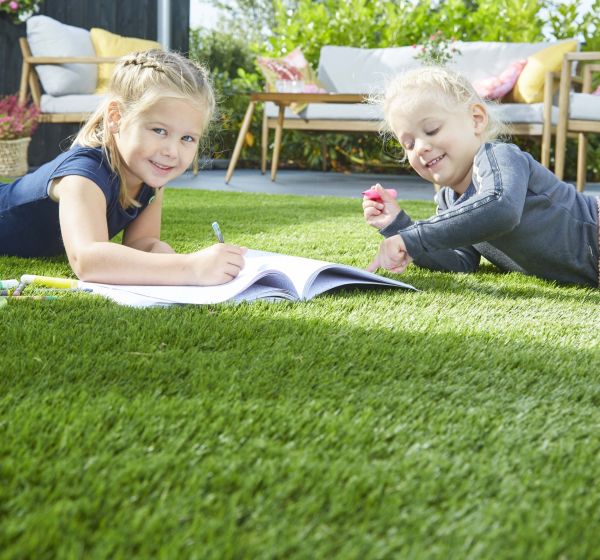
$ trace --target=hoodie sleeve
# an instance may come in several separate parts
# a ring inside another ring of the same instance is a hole
[[[529,172],[529,163],[523,154],[515,146],[499,143],[485,143],[476,155],[473,168],[473,183],[477,193],[459,204],[440,211],[436,216],[429,219],[408,224],[404,223],[394,232],[401,235],[411,256],[416,260],[422,257],[446,249],[471,246],[477,243],[490,240],[513,230],[520,222],[528,186]]]
[[[480,261],[480,253],[473,247],[464,247],[455,249],[444,249],[421,254],[413,260],[418,267],[438,271],[461,272],[465,273],[477,271]],[[397,234],[414,223],[408,214],[402,210],[394,220],[379,232],[386,238]],[[443,211],[447,210],[448,206],[443,191],[440,191],[436,196],[437,208],[436,215]]]

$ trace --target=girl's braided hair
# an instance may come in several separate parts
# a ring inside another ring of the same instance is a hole
[[[73,141],[73,145],[96,147],[102,147],[107,154],[110,166],[120,178],[120,202],[123,208],[137,204],[128,194],[124,178],[124,163],[117,149],[113,134],[109,130],[109,105],[113,102],[118,102],[123,124],[134,119],[164,97],[172,97],[186,100],[196,107],[205,117],[204,126],[205,131],[212,119],[215,111],[215,98],[209,74],[205,67],[177,53],[156,49],[143,52],[135,52],[121,57],[116,64],[110,80],[107,97],[81,129]]]

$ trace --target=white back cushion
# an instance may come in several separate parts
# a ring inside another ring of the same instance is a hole
[[[27,38],[33,56],[96,56],[89,31],[82,28],[66,25],[49,17],[41,15],[32,17],[27,20]],[[65,65],[41,65],[36,67],[44,91],[50,95],[57,96],[72,94],[91,94],[95,92],[97,81],[97,64],[67,64]]]
[[[546,42],[534,43],[515,43],[493,42],[477,41],[473,42],[456,42],[455,45],[461,53],[455,56],[449,67],[464,75],[472,81],[500,75],[513,62],[526,59],[531,55],[555,43]]]
[[[321,48],[318,72],[318,77],[328,91],[343,93],[375,93],[383,91],[386,83],[398,73],[420,66],[420,61],[415,58],[419,51],[411,46],[368,49],[349,47],[325,46]],[[460,54],[456,54],[453,63],[448,66],[458,71],[471,80],[499,75],[514,61],[524,59],[553,43],[510,43],[477,41],[475,42],[458,42],[454,45],[460,50]]]

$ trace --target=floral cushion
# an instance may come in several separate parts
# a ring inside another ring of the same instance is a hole
[[[267,86],[267,91],[274,92],[317,93],[324,93],[326,91],[319,82],[314,71],[306,59],[300,48],[296,48],[285,56],[280,58],[258,57],[257,63],[266,80]],[[297,113],[304,109],[307,104],[293,104],[289,107]]]
[[[527,62],[526,58],[512,63],[499,75],[481,79],[475,81],[473,85],[477,93],[484,99],[492,100],[501,98],[511,91]]]

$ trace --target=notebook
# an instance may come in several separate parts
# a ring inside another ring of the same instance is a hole
[[[165,286],[119,285],[79,282],[79,287],[111,299],[120,304],[141,307],[180,304],[210,304],[262,300],[277,301],[285,300],[292,301],[309,300],[321,294],[343,287],[361,287],[370,288],[383,287],[416,290],[413,286],[397,280],[378,275],[356,267],[319,260],[276,253],[252,250],[248,250],[245,256],[245,266],[237,277],[228,283],[216,286]]]

